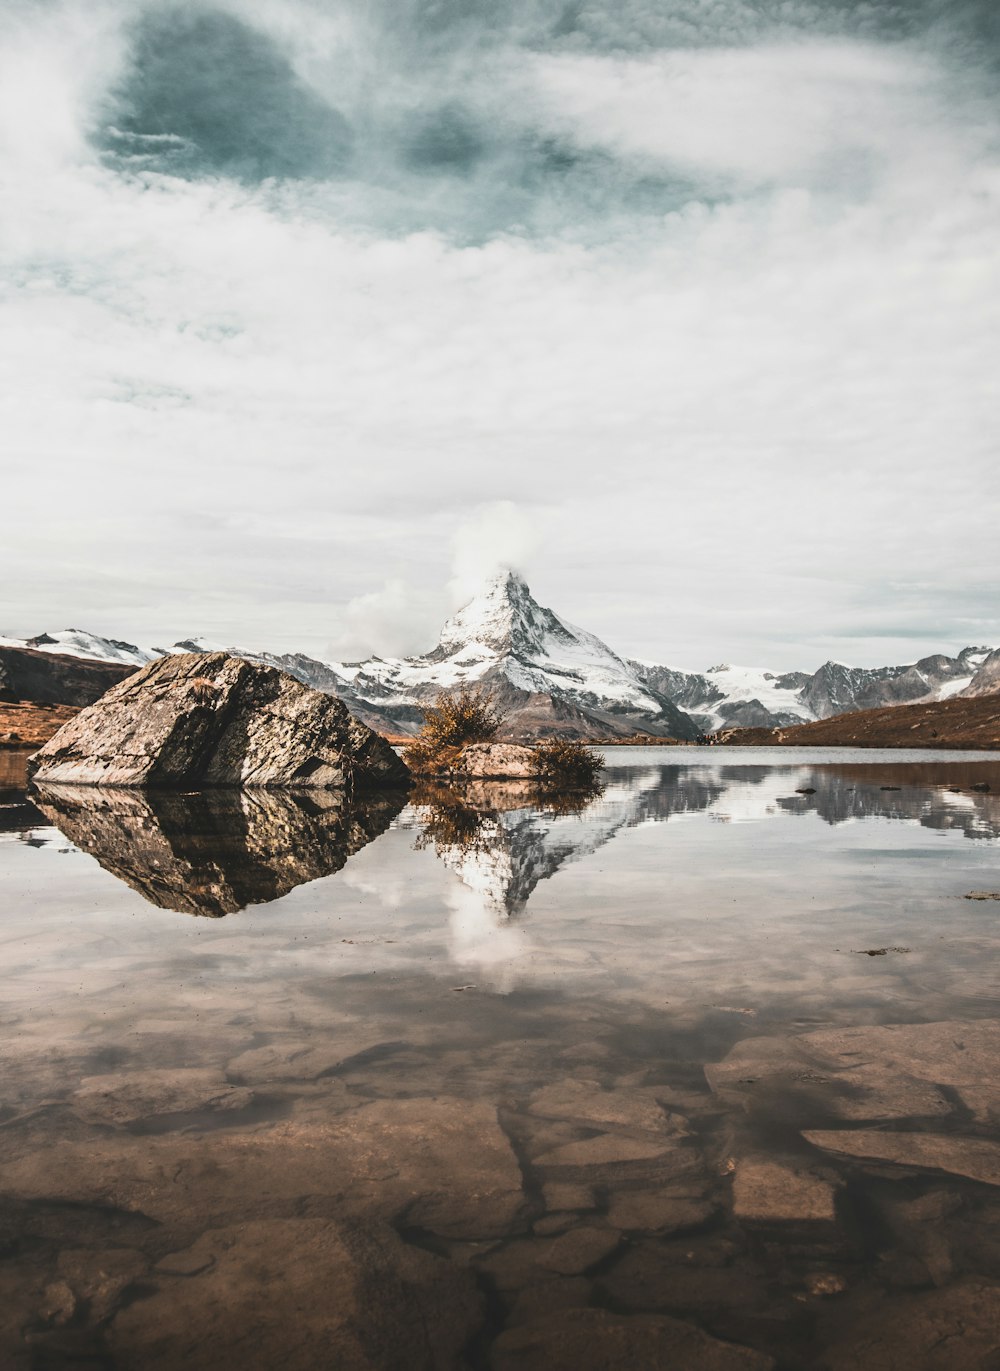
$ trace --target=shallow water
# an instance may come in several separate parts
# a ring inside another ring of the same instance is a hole
[[[548,804],[513,784],[344,808],[328,797],[130,794],[58,789],[24,798],[11,760],[0,780],[2,1098],[0,1103],[0,1361],[11,1366],[444,1368],[457,1367],[992,1367],[1000,1364],[1000,1163],[990,1151],[1000,1129],[1000,900],[964,898],[1000,891],[1000,759],[990,754],[609,749],[604,794],[582,805]]]

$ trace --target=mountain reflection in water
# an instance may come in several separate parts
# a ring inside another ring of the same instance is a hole
[[[350,857],[384,831],[403,805],[402,797],[382,796],[348,802],[337,791],[209,791],[190,793],[89,788],[47,787],[36,790],[36,803],[47,818],[72,842],[155,906],[201,916],[220,917],[252,905],[276,900],[298,886],[338,872]]]
[[[418,788],[408,799],[380,795],[347,802],[338,792],[216,791],[186,793],[51,787],[33,793],[38,808],[64,836],[156,906],[215,918],[282,897],[297,886],[338,872],[351,856],[384,832],[403,810],[402,825],[417,829],[417,848],[431,848],[477,898],[483,913],[505,922],[522,914],[536,886],[569,864],[598,850],[626,829],[698,813],[725,824],[812,815],[831,825],[870,819],[900,821],[980,839],[1000,837],[1000,792],[990,788],[996,765],[988,762],[831,763],[781,766],[707,763],[610,768],[596,791],[544,795],[526,782],[490,782]]]
[[[996,771],[993,763],[948,764],[946,785],[941,766],[918,764],[859,764],[801,767],[668,765],[639,770],[610,767],[599,792],[574,804],[574,795],[551,797],[546,805],[526,783],[486,783],[416,792],[405,820],[419,827],[418,847],[431,846],[440,858],[502,918],[514,918],[524,910],[535,887],[570,862],[593,853],[626,829],[699,813],[724,823],[813,814],[832,826],[860,819],[900,820],[942,830],[956,829],[971,839],[1000,837],[1000,793],[992,793],[986,776]]]

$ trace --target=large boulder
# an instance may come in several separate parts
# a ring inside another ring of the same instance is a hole
[[[29,761],[29,772],[37,783],[56,784],[163,787],[276,787],[358,789],[406,785],[409,772],[384,738],[351,717],[341,700],[308,687],[281,671],[223,653],[192,654],[161,657],[113,688],[68,723]]]

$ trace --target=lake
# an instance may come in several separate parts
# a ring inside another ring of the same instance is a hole
[[[1000,765],[997,754],[658,747],[609,749],[600,796],[543,800],[518,783],[487,783],[347,806],[324,794],[145,794],[57,788],[25,796],[14,756],[0,757],[0,1023],[0,1364],[25,1371],[54,1367],[429,1371],[675,1367],[679,1371],[872,1371],[1000,1367]]]

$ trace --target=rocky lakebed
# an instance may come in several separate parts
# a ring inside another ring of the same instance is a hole
[[[316,790],[120,790],[47,782],[27,791],[22,756],[5,753],[0,778],[0,871],[5,895],[0,990],[0,1364],[14,1371],[79,1367],[115,1371],[635,1371],[988,1371],[1000,1362],[1000,761],[976,755],[633,748],[614,751],[597,796],[541,798],[519,780],[428,786],[404,795]]]

